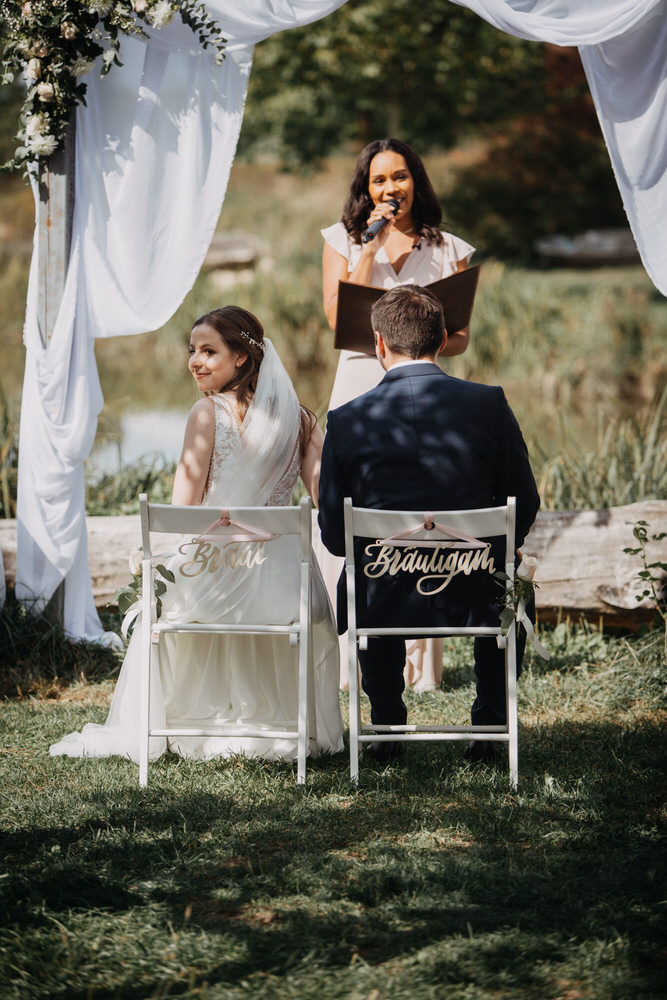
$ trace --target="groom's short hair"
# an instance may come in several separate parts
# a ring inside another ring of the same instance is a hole
[[[372,308],[371,317],[373,330],[381,334],[387,347],[393,352],[414,359],[427,355],[432,355],[438,352],[445,334],[445,325],[443,309],[438,299],[429,291],[421,286],[412,285],[395,287],[379,298]]]

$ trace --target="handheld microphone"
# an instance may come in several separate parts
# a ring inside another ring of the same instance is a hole
[[[366,244],[372,240],[388,223],[391,219],[384,217],[377,220],[370,225],[362,235],[362,243]],[[397,214],[399,207],[399,203],[396,199],[388,199],[387,203],[392,207],[392,212],[394,216]]]

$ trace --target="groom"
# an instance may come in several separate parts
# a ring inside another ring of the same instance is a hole
[[[470,509],[504,505],[508,495],[516,497],[516,544],[520,546],[537,514],[539,498],[521,431],[501,388],[462,381],[446,375],[436,361],[446,342],[443,310],[438,300],[425,289],[413,285],[396,287],[379,298],[371,313],[377,356],[386,373],[379,386],[329,413],[322,458],[319,495],[319,522],[323,543],[335,555],[345,555],[343,500],[348,495],[356,507],[425,511]],[[367,650],[359,650],[363,689],[371,702],[371,721],[376,724],[404,724],[408,715],[402,699],[405,643],[399,636],[370,637]],[[361,572],[357,578],[357,605],[360,624],[420,624],[413,591],[393,580],[369,578]],[[471,713],[473,725],[504,724],[506,711],[504,656],[493,637],[476,638],[474,652],[477,694]],[[479,624],[493,616],[494,589],[480,599],[448,585],[431,604],[452,624]],[[497,749],[491,741],[473,741],[465,754],[472,759],[490,759]],[[397,755],[403,747],[401,743],[377,742],[368,751],[381,760]],[[341,633],[347,627],[344,571],[338,583],[338,620]],[[517,662],[519,666],[526,639],[522,629],[517,644]]]

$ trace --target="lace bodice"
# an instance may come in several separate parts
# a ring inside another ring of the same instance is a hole
[[[215,437],[208,480],[202,504],[216,506],[228,503],[225,497],[225,485],[233,477],[238,482],[243,482],[243,455],[240,430],[232,405],[222,394],[210,397],[215,409]],[[291,503],[293,491],[300,472],[300,450],[297,443],[291,462],[275,486],[266,506],[286,506]],[[242,502],[249,506],[255,505],[256,501],[252,496],[247,496]]]

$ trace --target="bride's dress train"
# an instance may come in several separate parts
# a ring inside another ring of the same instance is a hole
[[[207,759],[238,754],[285,759],[296,758],[296,739],[243,736],[248,729],[296,728],[298,648],[290,646],[286,636],[222,636],[167,633],[161,637],[151,676],[151,727],[180,726],[186,728],[233,727],[236,736],[169,737],[168,749],[186,758]],[[162,618],[203,622],[220,620],[253,623],[271,622],[277,624],[292,621],[299,594],[300,538],[286,536],[267,542],[220,543],[174,538],[176,552],[161,561],[173,572],[176,580],[162,597]],[[282,366],[269,342],[256,393],[241,428],[225,396],[211,397],[216,417],[215,443],[204,505],[218,508],[232,506],[289,505],[299,472],[298,428],[301,420],[275,366]],[[88,724],[51,746],[50,755],[106,757],[115,754],[139,761],[140,645],[141,616],[137,618],[105,725]],[[313,637],[315,724],[310,735],[309,755],[341,751],[343,746],[338,689],[338,642],[333,615],[316,561],[313,565]],[[150,741],[150,759],[157,759],[167,748],[167,739],[153,736]]]

